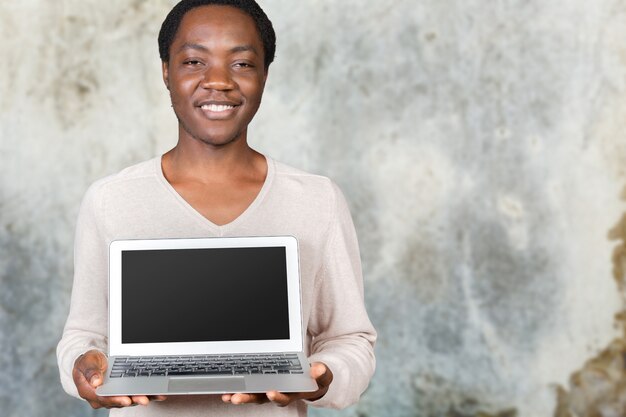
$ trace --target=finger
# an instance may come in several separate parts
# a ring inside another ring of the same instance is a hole
[[[133,404],[132,398],[125,396],[102,397],[97,395],[93,387],[85,381],[84,381],[81,386],[77,386],[80,396],[88,401],[92,407],[96,409],[101,407],[112,408],[118,408],[127,407]]]
[[[101,385],[103,381],[103,375],[107,368],[107,364],[106,357],[98,351],[89,351],[80,357],[75,367],[79,372],[83,374],[86,380],[94,387]]]
[[[102,397],[97,395],[95,388],[102,384],[102,375],[98,370],[98,366],[93,366],[93,362],[100,362],[96,359],[87,357],[84,362],[78,362],[72,373],[74,381],[80,396],[88,401],[92,408],[96,409],[104,407],[109,408],[118,408],[130,406],[132,403],[132,399],[126,396]],[[91,378],[91,383],[87,380],[87,376]]]
[[[85,380],[94,388],[96,388],[103,384],[103,374],[97,369],[89,369],[84,372]]]
[[[90,385],[85,382],[85,385],[90,388],[90,391],[84,390],[79,389],[79,393],[83,398],[87,399],[90,404],[93,408],[99,408],[103,407],[108,408],[120,408],[127,407],[133,405],[133,399],[127,396],[118,396],[104,397],[98,396],[93,388],[91,388]]]
[[[126,396],[108,397],[103,397],[97,396],[95,401],[96,401],[104,407],[109,408],[120,408],[127,407],[133,405],[133,402],[131,398]]]
[[[167,400],[167,396],[163,395],[157,395],[153,396],[148,396],[148,399],[151,401],[161,402]]]
[[[126,396],[122,396],[102,397],[97,395],[94,387],[83,378],[81,384],[77,386],[80,396],[88,400],[94,409],[102,407],[111,408],[118,408],[130,406],[133,402],[131,398]],[[97,403],[97,407],[93,405]]]
[[[146,396],[132,396],[131,398],[133,403],[141,405],[146,406],[148,405],[150,401],[148,397]]]
[[[312,364],[310,371],[311,377],[316,380],[317,383],[320,388],[327,388],[331,383],[333,379],[333,375],[329,368],[325,364],[318,362]]]
[[[293,401],[297,399],[301,398],[301,394],[297,393],[291,394],[281,393],[277,391],[271,391],[266,394],[268,399],[277,405],[281,407],[287,406]]]
[[[231,396],[230,401],[233,404],[238,404],[253,403],[260,404],[268,401],[265,395],[266,394],[246,393],[236,393]]]
[[[97,399],[97,396],[95,391],[95,387],[90,384],[87,380],[84,374],[78,369],[73,369],[73,378],[79,394],[81,397],[89,401],[93,401]]]
[[[232,395],[233,394],[223,394],[222,397],[221,396],[223,402],[228,403],[231,401]]]
[[[103,407],[103,405],[95,401],[88,401],[89,405],[94,409],[99,409]]]

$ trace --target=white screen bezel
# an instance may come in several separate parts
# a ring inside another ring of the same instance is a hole
[[[292,236],[274,236],[270,237],[237,237],[215,238],[113,240],[109,248],[109,356],[199,355],[204,354],[215,354],[302,351],[303,345],[298,245],[296,238]],[[286,340],[195,342],[140,343],[122,344],[121,314],[122,306],[121,281],[122,252],[136,250],[218,248],[236,248],[239,247],[284,247],[286,252],[289,327],[290,338]]]

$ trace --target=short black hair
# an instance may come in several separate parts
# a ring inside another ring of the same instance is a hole
[[[182,0],[171,10],[163,22],[158,37],[159,54],[162,61],[168,63],[170,58],[170,49],[182,21],[186,13],[195,8],[208,5],[218,5],[231,6],[241,10],[253,18],[263,44],[264,50],[264,64],[266,71],[274,59],[276,46],[276,36],[271,22],[265,13],[255,0]]]

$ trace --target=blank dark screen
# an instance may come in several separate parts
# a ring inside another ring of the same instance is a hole
[[[286,258],[284,247],[263,247],[259,248],[229,248],[122,251],[122,343],[141,343],[289,339]]]

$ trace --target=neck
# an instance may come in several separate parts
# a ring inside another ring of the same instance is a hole
[[[249,146],[245,138],[219,146],[208,144],[198,140],[187,138],[179,138],[177,145],[164,155],[162,162],[164,172],[169,179],[175,180],[192,179],[203,182],[222,182],[242,176],[246,177],[257,173],[259,169],[264,170],[265,158]]]

